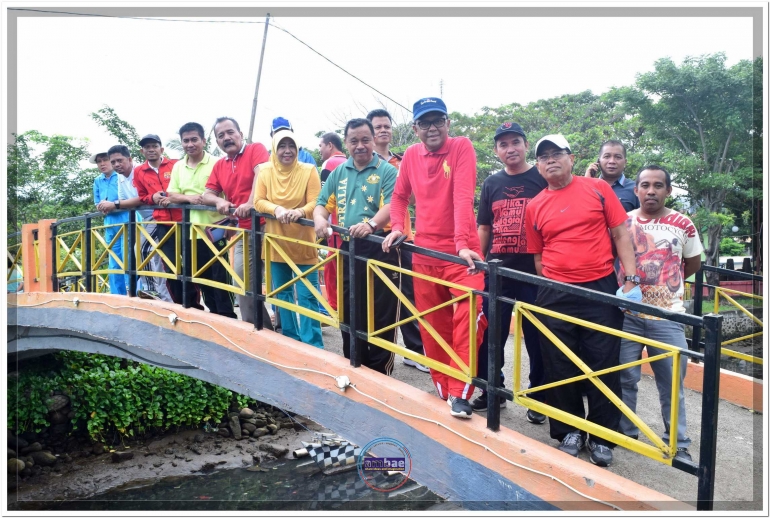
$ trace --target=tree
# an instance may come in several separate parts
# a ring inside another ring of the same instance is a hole
[[[743,254],[745,250],[745,245],[734,240],[728,237],[721,238],[719,249],[720,249],[720,253],[726,256],[739,256]]]
[[[90,156],[85,142],[67,136],[55,135],[50,137],[32,130],[16,136],[14,144],[8,146],[8,183],[7,187],[8,209],[8,233],[20,231],[22,223],[31,223],[43,219],[59,219],[80,215],[93,209],[92,189],[93,179],[99,172],[93,168],[81,170],[80,163]]]
[[[660,59],[655,64],[654,71],[638,75],[635,88],[625,90],[628,113],[638,116],[654,144],[652,149],[671,170],[675,184],[686,191],[695,212],[695,223],[707,234],[706,261],[708,265],[717,265],[722,228],[733,223],[734,217],[725,208],[726,199],[731,192],[744,198],[752,195],[751,187],[753,176],[752,131],[754,127],[752,95],[755,79],[753,62],[744,60],[731,67],[725,67],[725,53],[695,57],[686,57],[679,67],[669,58]]]
[[[140,138],[133,126],[119,117],[113,108],[105,106],[97,111],[90,114],[91,118],[99,125],[103,127],[108,133],[116,138],[119,143],[128,147],[133,157],[139,160],[143,157],[139,144]]]
[[[590,163],[596,161],[601,144],[606,140],[618,139],[624,142],[628,149],[628,161],[627,172],[635,171],[649,159],[645,156],[644,133],[638,118],[626,116],[622,90],[615,89],[598,96],[589,91],[540,100],[524,105],[514,103],[495,108],[484,107],[479,114],[468,116],[457,113],[451,114],[452,125],[450,131],[454,134],[468,137],[473,142],[477,156],[478,184],[479,188],[488,175],[503,167],[494,152],[494,131],[505,121],[519,123],[526,133],[530,146],[530,163],[534,163],[534,146],[539,139],[548,134],[562,133],[571,145],[571,151],[577,156],[574,170],[576,174],[582,174]]]

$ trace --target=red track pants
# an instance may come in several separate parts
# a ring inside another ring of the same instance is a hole
[[[470,315],[470,304],[467,299],[428,314],[423,317],[428,322],[467,365],[469,361],[469,345],[470,337],[469,318],[472,318],[476,326],[476,340],[473,345],[477,352],[487,326],[487,320],[482,310],[482,296],[476,296],[476,314]],[[444,262],[445,266],[433,266],[418,264],[413,264],[414,272],[473,288],[471,289],[484,291],[484,277],[482,273],[469,276],[466,266]],[[421,312],[465,293],[459,290],[430,282],[414,277],[415,306]],[[472,385],[431,369],[431,375],[439,396],[444,400],[450,395],[464,399],[470,399],[474,389]],[[455,368],[460,368],[429,333],[420,324],[420,331],[426,356]]]

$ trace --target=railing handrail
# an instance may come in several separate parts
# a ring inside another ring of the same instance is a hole
[[[707,265],[704,264],[700,267],[705,271],[710,271],[726,275],[735,276],[740,278],[749,279],[755,281],[763,281],[763,277],[761,275],[757,275],[741,271]]]
[[[703,317],[688,314],[669,311],[658,307],[589,289],[504,267],[500,267],[498,271],[501,276],[539,286],[583,297],[592,301],[614,305],[622,309],[630,310],[696,327],[703,327]],[[457,256],[429,249],[405,241],[399,246],[410,252],[460,265],[467,265],[465,261]],[[151,209],[175,209],[198,210],[217,212],[215,207],[208,205],[171,204],[164,207],[156,205],[145,205],[124,209],[125,212]],[[104,216],[100,211],[55,221],[52,225],[56,226],[66,223]],[[358,239],[381,244],[385,238],[375,235],[371,235]],[[330,225],[333,231],[343,236],[349,236],[348,229],[334,225]],[[489,263],[482,261],[474,261],[475,267],[481,271],[489,271]],[[299,218],[296,223],[305,226],[314,227],[314,220],[307,218]],[[260,218],[277,219],[273,214],[258,212],[254,209],[250,209]],[[714,267],[703,265],[703,269],[714,269]],[[230,214],[234,214],[234,209],[230,209]],[[488,294],[479,291],[483,296]]]

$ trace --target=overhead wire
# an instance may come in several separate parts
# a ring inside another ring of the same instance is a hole
[[[214,20],[199,20],[125,16],[65,11],[25,8],[9,8],[8,11],[18,11],[37,12],[47,14],[62,14],[75,16],[92,17],[98,17],[135,20],[152,21],[184,22],[195,23],[216,23],[265,24],[266,22],[262,21]],[[287,34],[316,54],[324,59],[343,72],[372,90],[391,101],[409,113],[413,111],[405,106],[336,63],[319,51],[289,31],[271,22],[267,22],[270,27],[271,26]]]
[[[181,318],[172,312],[167,315],[162,315],[150,309],[133,306],[114,306],[101,301],[81,300],[76,297],[73,299],[57,298],[35,304],[8,305],[18,307],[33,307],[45,305],[57,301],[75,303],[76,307],[81,303],[100,304],[115,309],[126,308],[149,312],[167,319],[173,324],[177,321],[205,326],[212,330],[232,345],[244,353],[266,363],[290,370],[310,372],[334,379],[340,389],[350,387],[356,392],[382,405],[391,410],[404,416],[434,424],[449,431],[461,438],[484,449],[504,461],[516,467],[548,478],[562,485],[576,494],[586,499],[612,508],[619,511],[623,511],[623,509],[611,503],[586,495],[557,477],[517,463],[505,457],[488,447],[437,421],[400,410],[359,389],[345,376],[335,376],[331,373],[305,368],[286,365],[264,358],[245,349],[236,343],[220,331],[208,323],[196,320],[189,320]]]

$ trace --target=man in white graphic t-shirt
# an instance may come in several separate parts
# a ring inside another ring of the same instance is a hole
[[[660,166],[647,165],[636,176],[635,192],[639,199],[641,208],[628,212],[627,228],[631,236],[635,253],[636,267],[644,302],[674,312],[684,312],[683,299],[685,279],[699,270],[703,248],[696,228],[687,216],[665,207],[665,201],[672,191],[670,174]],[[682,348],[687,349],[683,324],[643,314],[636,315],[626,314],[623,327],[623,331]],[[669,358],[651,362],[659,395],[665,431],[662,437],[665,442],[669,440],[673,360]],[[635,413],[637,400],[637,385],[641,375],[641,365],[622,370],[620,375],[623,401]],[[688,449],[691,441],[686,432],[686,416],[683,383],[679,384],[679,416],[677,430],[677,456],[691,461]],[[627,339],[621,339],[619,364],[640,360],[644,345]],[[637,439],[639,430],[624,414],[620,421],[620,432]],[[684,379],[688,358],[681,357],[680,381]],[[648,357],[668,352],[648,345]],[[621,266],[618,274],[621,279],[625,275]]]

